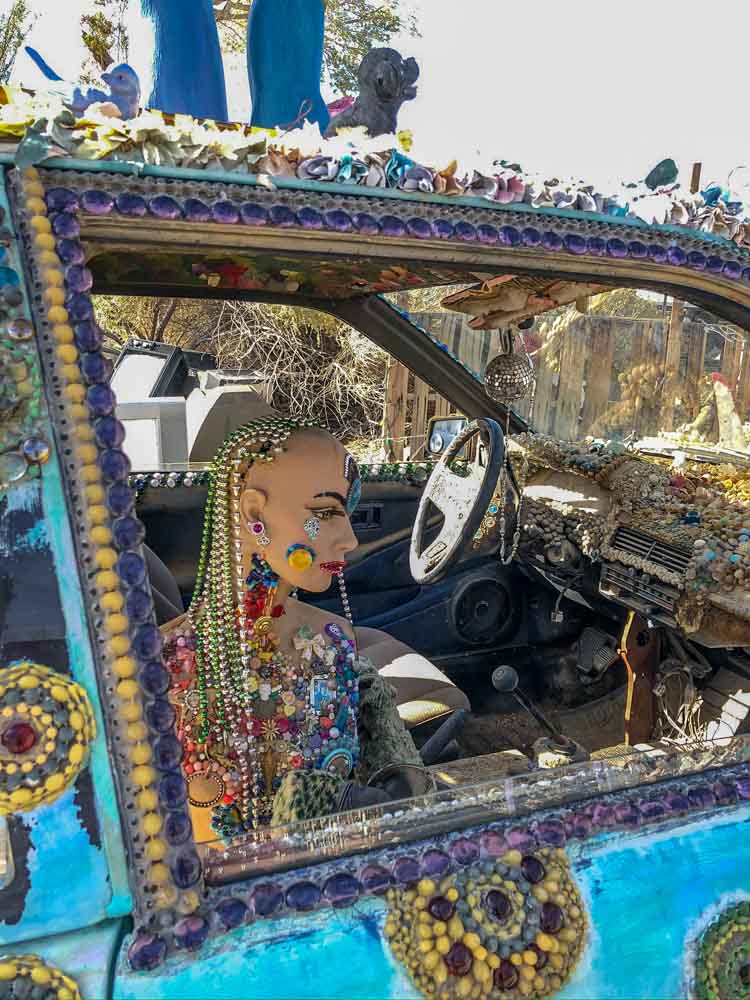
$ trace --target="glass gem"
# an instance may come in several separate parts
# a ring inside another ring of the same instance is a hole
[[[253,908],[256,915],[260,917],[267,917],[272,915],[280,909],[283,903],[284,899],[283,893],[277,885],[269,883],[262,883],[255,887],[252,896]]]
[[[80,234],[80,224],[75,216],[66,212],[62,212],[51,217],[51,225],[53,233],[59,237],[67,239],[77,238]]]
[[[57,241],[56,251],[61,261],[64,265],[81,264],[85,262],[85,252],[83,246],[79,240],[67,239],[61,239]]]
[[[559,847],[565,845],[566,837],[564,824],[556,820],[547,820],[539,822],[536,826],[536,832],[539,839],[544,843],[551,846]]]
[[[507,959],[502,959],[498,968],[494,970],[493,981],[495,988],[504,992],[513,990],[517,986],[519,979],[519,973],[517,967]]]
[[[567,251],[577,255],[580,255],[586,253],[587,247],[587,242],[585,238],[577,234],[569,233],[564,238],[564,246]]]
[[[211,210],[207,204],[200,200],[192,197],[186,199],[183,204],[184,215],[187,220],[193,222],[208,222],[211,218]]]
[[[80,360],[80,367],[83,375],[87,382],[95,384],[106,382],[108,381],[109,373],[108,366],[103,355],[97,352],[88,352],[81,355]]]
[[[561,250],[563,243],[562,238],[556,233],[552,231],[545,231],[542,235],[542,244],[545,249],[554,251]]]
[[[146,693],[153,697],[165,694],[169,690],[171,679],[168,672],[159,661],[154,660],[146,664],[141,670],[138,676],[141,686]]]
[[[46,462],[50,455],[50,447],[47,441],[39,437],[33,437],[26,440],[23,445],[23,452],[28,462],[42,464]]]
[[[680,247],[674,246],[670,246],[667,251],[667,262],[674,266],[681,266],[685,264],[686,260],[686,254]]]
[[[116,565],[116,570],[119,576],[127,586],[136,586],[144,581],[146,574],[146,564],[142,557],[136,553],[132,552],[126,552],[120,556]]]
[[[406,856],[397,859],[393,866],[393,873],[398,882],[407,883],[417,881],[420,876],[420,867],[416,859]]]
[[[87,402],[94,416],[102,416],[109,415],[114,410],[116,403],[114,393],[108,385],[104,384],[97,384],[90,387],[87,392]]]
[[[144,625],[137,630],[133,639],[133,649],[138,659],[145,660],[151,660],[161,652],[162,643],[162,639],[160,631],[156,625]]]
[[[65,212],[74,213],[79,210],[79,202],[78,197],[74,191],[60,187],[48,189],[45,194],[45,200],[47,207],[50,212]]]
[[[631,258],[642,259],[648,256],[648,250],[645,244],[640,241],[634,240],[627,243],[628,254]]]
[[[381,230],[381,226],[377,219],[369,213],[355,213],[353,216],[353,223],[358,231],[366,235],[377,235]]]
[[[389,872],[378,866],[370,865],[363,870],[360,877],[363,888],[367,893],[378,895],[386,892],[393,882],[393,878]]]
[[[506,226],[501,227],[499,231],[499,242],[504,245],[511,246],[518,246],[521,242],[521,235],[518,229],[512,226]]]
[[[203,917],[195,916],[183,917],[176,923],[173,930],[175,946],[190,951],[194,951],[200,948],[208,936],[209,927],[208,923]]]
[[[351,903],[359,897],[362,887],[357,879],[346,873],[333,874],[323,885],[323,897],[335,906],[342,906]]]
[[[444,961],[450,975],[460,977],[467,975],[471,969],[473,964],[473,956],[468,947],[461,942],[455,942],[445,956]]]
[[[604,238],[597,236],[592,236],[588,238],[588,250],[589,254],[597,256],[602,256],[606,255],[606,241]]]
[[[29,341],[33,336],[34,332],[32,324],[28,320],[19,318],[8,321],[5,328],[10,341],[19,342]]]
[[[612,238],[607,241],[607,254],[614,258],[622,258],[627,256],[627,246],[624,241],[618,238]]]
[[[36,745],[38,738],[36,731],[33,726],[25,722],[15,722],[3,730],[0,736],[0,741],[9,753],[14,754],[23,754],[28,752]]]
[[[506,894],[501,891],[496,889],[491,889],[486,896],[486,905],[491,914],[497,919],[501,921],[507,919],[513,909],[510,901]]]
[[[533,884],[540,882],[544,879],[546,872],[544,865],[539,859],[532,855],[528,855],[522,858],[521,867],[522,874],[527,881]]]
[[[142,217],[146,215],[147,211],[147,206],[144,198],[138,195],[125,192],[118,195],[115,203],[118,211],[124,215],[135,217]]]
[[[93,275],[89,269],[78,264],[74,264],[67,267],[65,274],[65,281],[67,289],[72,292],[80,294],[88,292],[92,288],[93,282]]]
[[[297,213],[297,218],[302,227],[309,230],[318,230],[323,228],[324,222],[322,214],[315,209],[308,207],[303,207]]]
[[[16,482],[23,478],[27,470],[27,464],[26,460],[22,454],[18,452],[8,452],[0,456],[0,485]]]
[[[269,213],[265,208],[257,204],[251,202],[247,202],[240,206],[240,212],[243,224],[254,226],[265,226],[269,220]]]
[[[180,889],[187,889],[194,885],[201,878],[201,866],[199,858],[196,852],[191,849],[183,851],[178,855],[172,868],[173,875],[175,883]]]
[[[436,896],[430,900],[427,907],[428,911],[433,918],[438,921],[447,922],[455,914],[455,907],[445,896]]]
[[[440,877],[446,873],[450,867],[450,859],[446,854],[438,850],[427,850],[422,857],[422,871],[424,875],[434,878]]]
[[[689,267],[698,270],[705,270],[707,261],[706,255],[699,251],[692,251],[687,254],[687,263]]]
[[[421,239],[429,239],[432,235],[432,228],[427,220],[415,217],[407,220],[407,230],[409,235]],[[496,231],[495,234],[495,240],[485,240],[485,242],[492,242],[496,241]],[[483,227],[486,229],[492,228],[490,227]]]
[[[524,246],[539,246],[542,240],[542,236],[540,231],[532,227],[527,227],[522,230],[521,235],[522,242]]]
[[[94,425],[94,429],[97,442],[104,448],[115,448],[120,446],[123,442],[125,438],[125,429],[123,423],[113,416],[107,416],[96,421]]]
[[[164,834],[168,843],[174,846],[185,842],[192,835],[192,823],[189,815],[184,812],[170,812],[167,816],[164,825]]]
[[[282,205],[276,205],[271,207],[270,212],[270,218],[272,225],[287,228],[297,226],[297,221],[293,211],[286,206]]]
[[[735,261],[724,261],[722,269],[722,273],[727,277],[734,280],[739,279],[742,274],[742,269],[740,264]]]
[[[540,926],[545,933],[552,934],[556,934],[562,929],[564,922],[564,915],[562,910],[557,904],[550,902],[545,902],[542,906],[540,916]]]
[[[74,292],[67,297],[65,304],[72,322],[77,323],[93,319],[94,315],[93,305],[90,297],[86,294]]]
[[[304,912],[314,909],[319,903],[321,896],[318,886],[309,881],[294,883],[286,892],[286,900],[287,906],[298,911]]]
[[[91,189],[83,192],[80,199],[80,203],[83,210],[91,214],[98,215],[105,215],[111,212],[115,204],[115,200],[113,196],[105,191],[97,189]]]
[[[457,239],[467,242],[475,240],[477,237],[476,230],[474,226],[468,223],[461,221],[455,223],[454,234]]]
[[[246,921],[249,911],[245,903],[241,900],[236,898],[231,897],[226,899],[222,899],[216,906],[215,911],[217,916],[225,930],[230,930],[240,926]]]
[[[151,214],[161,219],[168,220],[179,219],[182,215],[182,210],[178,202],[170,196],[164,195],[160,195],[151,199],[148,203],[148,208]]]
[[[391,237],[402,237],[406,235],[406,227],[403,221],[392,215],[383,215],[380,220],[383,235]]]
[[[103,340],[103,334],[94,320],[88,320],[75,324],[74,331],[75,343],[81,351],[90,352],[97,351],[101,345]]]
[[[239,222],[240,218],[240,212],[238,206],[227,200],[221,200],[214,203],[212,207],[212,216],[215,222],[222,224],[235,224]]]
[[[170,734],[163,736],[154,742],[154,763],[159,770],[170,770],[178,766],[182,758],[183,753],[183,749],[182,745],[176,736]]]
[[[465,865],[472,864],[479,856],[479,847],[475,842],[467,838],[459,838],[452,843],[450,847],[450,852],[451,856],[458,864]]]
[[[148,725],[155,731],[161,733],[168,733],[172,728],[175,721],[175,712],[170,702],[164,698],[157,698],[151,704],[146,707],[145,714]],[[161,768],[163,770],[170,770],[177,765],[172,763]],[[170,749],[168,746],[165,751],[169,753]]]
[[[434,235],[439,239],[443,239],[448,240],[452,238],[454,234],[454,227],[452,223],[444,219],[433,220],[432,227]]]
[[[162,938],[152,934],[142,934],[135,938],[128,951],[128,959],[131,969],[138,972],[149,971],[156,968],[164,961],[167,951],[166,942]]]
[[[720,274],[724,268],[724,262],[722,258],[716,255],[709,255],[706,260],[706,269],[709,273]]]
[[[99,464],[105,478],[110,481],[121,481],[126,482],[130,471],[130,462],[126,455],[122,452],[114,449],[109,449],[101,453],[99,457]]]
[[[348,232],[352,230],[353,226],[351,217],[347,212],[340,210],[333,210],[323,213],[327,227],[338,232]]]
[[[187,800],[187,789],[186,784],[180,772],[173,773],[164,775],[161,779],[159,785],[159,798],[168,809],[175,809],[185,804]]]
[[[148,620],[151,614],[152,609],[152,605],[150,597],[146,591],[136,588],[129,591],[126,598],[125,607],[126,613],[129,619],[136,624],[140,624]]]
[[[485,224],[477,226],[477,235],[481,243],[490,245],[498,242],[499,238],[499,233],[496,227]]]
[[[145,527],[137,518],[130,516],[126,516],[115,520],[112,526],[113,535],[116,547],[121,550],[130,549],[137,547],[142,543],[145,537]]]

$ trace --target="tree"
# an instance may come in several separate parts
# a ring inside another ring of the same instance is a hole
[[[24,42],[31,28],[33,21],[31,8],[27,0],[13,0],[9,11],[0,15],[0,83],[4,83],[9,80],[17,54]]]

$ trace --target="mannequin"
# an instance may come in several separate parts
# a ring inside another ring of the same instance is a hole
[[[323,594],[338,577],[345,610],[348,606],[341,573],[346,556],[357,544],[349,518],[359,498],[360,484],[356,464],[340,443],[324,430],[283,419],[265,406],[254,420],[231,435],[214,461],[194,598],[188,614],[165,626],[167,663],[173,675],[173,697],[196,833],[199,840],[234,837],[263,826],[277,825],[400,797],[430,788],[414,744],[400,721],[389,685],[358,652],[351,621],[296,601],[292,595],[297,588]]]

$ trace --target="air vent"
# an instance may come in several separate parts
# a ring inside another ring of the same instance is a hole
[[[682,574],[686,571],[691,557],[691,553],[635,529],[620,526],[616,531],[611,544],[612,548],[635,555],[658,565],[671,572]]]
[[[628,596],[649,608],[661,608],[674,614],[679,594],[676,589],[638,572],[621,569],[612,565],[605,565],[602,570],[600,581],[600,592],[606,597],[615,597],[628,603]]]

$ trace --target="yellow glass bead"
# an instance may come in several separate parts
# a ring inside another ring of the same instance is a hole
[[[66,309],[60,305],[52,305],[48,310],[48,319],[50,323],[54,325],[59,323],[66,324],[69,319],[69,315]]]
[[[520,866],[522,860],[522,856],[520,851],[516,849],[508,851],[502,858],[502,861],[509,866]]]
[[[76,403],[80,403],[84,400],[86,393],[84,386],[80,383],[73,383],[66,386],[63,391],[65,396]]]
[[[435,937],[442,936],[447,934],[447,925],[442,921],[435,921],[432,926],[433,932]]]
[[[105,525],[96,525],[90,530],[89,535],[90,539],[94,544],[101,545],[108,545],[112,540],[112,531]]]
[[[135,722],[142,718],[143,711],[139,702],[134,700],[130,702],[125,703],[121,706],[120,713],[123,719],[127,722]]]
[[[93,484],[86,487],[85,491],[88,502],[92,504],[101,504],[105,498],[105,492],[103,487],[99,484]]]
[[[548,952],[553,949],[553,940],[548,934],[541,932],[536,935],[535,942],[538,947],[543,951]]]
[[[78,446],[75,450],[75,454],[80,461],[84,463],[88,463],[95,462],[98,456],[98,450],[94,444],[89,443],[85,443]]]
[[[39,172],[37,168],[33,166],[27,166],[22,172],[22,176],[25,182],[29,185],[39,181]]]
[[[143,741],[147,738],[148,732],[145,723],[138,721],[127,726],[126,733],[128,740],[132,742],[139,742]]]
[[[102,524],[106,522],[108,518],[108,512],[106,506],[99,504],[91,506],[88,511],[89,518],[93,524]]]
[[[516,966],[522,966],[522,959],[521,955],[517,953],[513,953],[510,957],[511,963]]]
[[[447,980],[448,976],[447,967],[441,958],[433,971],[433,978],[437,986],[443,985]]]
[[[74,343],[74,332],[72,328],[69,324],[58,324],[53,327],[53,335],[59,344],[70,344]]]
[[[287,557],[287,562],[292,569],[299,572],[309,569],[313,562],[313,558],[310,552],[304,548],[294,549]]]
[[[18,968],[13,962],[0,962],[0,981],[9,981],[15,979],[18,974]]]
[[[459,895],[458,891],[454,888],[449,888],[446,893],[446,897],[449,901],[454,902],[458,901]]]
[[[200,906],[200,898],[197,892],[193,890],[188,890],[181,895],[178,905],[178,909],[184,914],[192,913]]]
[[[154,901],[157,908],[162,909],[173,907],[177,900],[178,894],[174,886],[164,886],[155,894]]]
[[[124,679],[118,683],[116,691],[117,690],[118,697],[124,700],[129,700],[135,697],[139,691],[139,687],[136,681],[132,679]]]
[[[55,684],[50,687],[50,695],[57,701],[63,703],[68,701],[68,691],[63,686]]]
[[[86,406],[79,403],[69,405],[68,410],[68,414],[71,421],[78,426],[76,428],[84,422],[88,421],[89,417],[89,412]]]
[[[461,940],[464,934],[464,927],[462,922],[459,917],[454,916],[447,922],[448,932],[449,936],[454,940]]]
[[[56,773],[58,774],[53,774],[48,777],[45,782],[45,787],[48,792],[53,793],[58,791],[63,787],[65,779],[62,774]]]
[[[147,788],[138,793],[136,799],[136,803],[139,809],[143,811],[146,811],[155,809],[158,803],[158,796],[155,790],[151,788]]]
[[[102,590],[107,592],[112,591],[119,585],[119,579],[117,574],[110,570],[97,573],[95,580],[96,585]]]
[[[23,690],[29,690],[37,688],[39,685],[39,681],[37,677],[29,674],[21,677],[18,682],[18,686]]]
[[[477,934],[473,932],[468,932],[463,937],[463,942],[471,951],[481,946],[481,940]]]
[[[456,996],[465,1000],[470,994],[473,988],[472,980],[467,976],[459,978],[459,979],[455,989]]]
[[[116,551],[111,548],[100,548],[95,555],[95,560],[98,566],[102,569],[108,570],[112,569],[117,562],[118,556]]]
[[[422,965],[428,970],[433,970],[435,967],[441,959],[439,952],[432,950],[424,956]]]
[[[436,940],[435,945],[436,950],[442,955],[447,954],[451,947],[450,939],[446,936],[442,936]]]
[[[92,464],[81,467],[79,475],[81,480],[85,483],[90,483],[99,482],[101,478],[100,472],[97,466]]]
[[[156,773],[153,767],[146,765],[142,765],[134,768],[131,775],[134,784],[138,785],[145,788],[153,784],[156,779]]]
[[[59,373],[61,378],[68,383],[81,383],[81,374],[77,364],[66,364],[61,366]]]
[[[420,895],[426,897],[430,897],[435,894],[437,888],[435,882],[429,878],[425,878],[420,880],[417,886],[417,890]]]
[[[485,947],[481,945],[475,949],[473,949],[475,957],[478,961],[486,961],[488,957],[488,953]]]
[[[476,960],[473,965],[472,972],[476,980],[484,985],[492,979],[492,973],[488,964],[482,960]]]
[[[79,442],[92,442],[95,436],[95,433],[92,427],[87,422],[83,422],[74,427],[74,435]]]
[[[129,755],[132,762],[137,765],[141,765],[149,763],[152,757],[152,752],[150,746],[146,743],[139,743],[132,747]]]
[[[27,189],[26,208],[29,213],[35,215],[46,215],[47,211],[46,204],[42,197],[37,194],[30,194]]]
[[[59,307],[64,305],[65,299],[65,293],[62,288],[54,287],[46,287],[43,293],[43,299],[51,306],[55,306]]]
[[[56,243],[54,236],[51,233],[37,232],[33,238],[33,243],[39,250],[48,251],[54,251]]]
[[[37,233],[51,233],[51,224],[45,216],[38,214],[31,216],[29,223],[30,227]]]
[[[121,678],[127,678],[131,677],[135,674],[137,667],[136,661],[131,657],[126,656],[122,657],[118,657],[113,663],[112,667],[115,674]]]
[[[68,756],[69,761],[73,764],[80,764],[84,759],[86,752],[85,746],[79,743],[77,743],[72,745],[69,751]]]
[[[21,807],[28,805],[32,800],[33,796],[31,790],[27,788],[20,788],[10,793],[10,800],[12,806]]]
[[[108,649],[114,656],[118,657],[123,656],[129,652],[131,647],[129,638],[125,635],[118,635],[111,638],[108,644]]]
[[[25,761],[25,762],[21,764],[21,769],[22,773],[27,774],[32,770],[34,766],[33,762],[29,761]]]
[[[428,939],[424,939],[419,941],[418,946],[420,953],[426,953],[432,950],[433,946],[433,941]]]
[[[159,837],[157,837],[153,840],[149,840],[146,846],[146,857],[151,861],[163,861],[167,854],[167,844]]]
[[[493,953],[488,955],[487,962],[491,969],[496,969],[500,967],[501,961],[499,955]]]
[[[57,992],[57,1000],[74,1000],[75,995],[72,990],[64,986],[59,988]]]
[[[147,836],[152,837],[156,835],[161,831],[162,825],[161,817],[156,812],[151,812],[143,817],[142,823],[144,832]]]
[[[41,985],[45,985],[51,981],[52,977],[50,970],[42,965],[31,969],[30,977],[34,983]]]
[[[522,959],[525,964],[531,966],[535,966],[538,961],[538,956],[536,952],[535,952],[528,949],[523,951],[522,955]]]
[[[129,626],[129,621],[126,615],[116,613],[105,616],[104,627],[109,633],[114,635],[126,632]]]
[[[77,710],[74,710],[69,713],[68,722],[69,724],[74,730],[79,731],[83,729],[85,722],[83,715]]]
[[[171,877],[168,867],[162,863],[157,863],[152,865],[149,871],[149,880],[158,885],[162,885],[170,881]]]
[[[64,343],[57,347],[57,355],[61,362],[65,364],[72,364],[76,362],[78,357],[78,351],[71,343]]]
[[[62,270],[58,267],[49,267],[42,271],[41,276],[42,282],[49,286],[59,287],[62,288],[64,284],[64,276]]]

